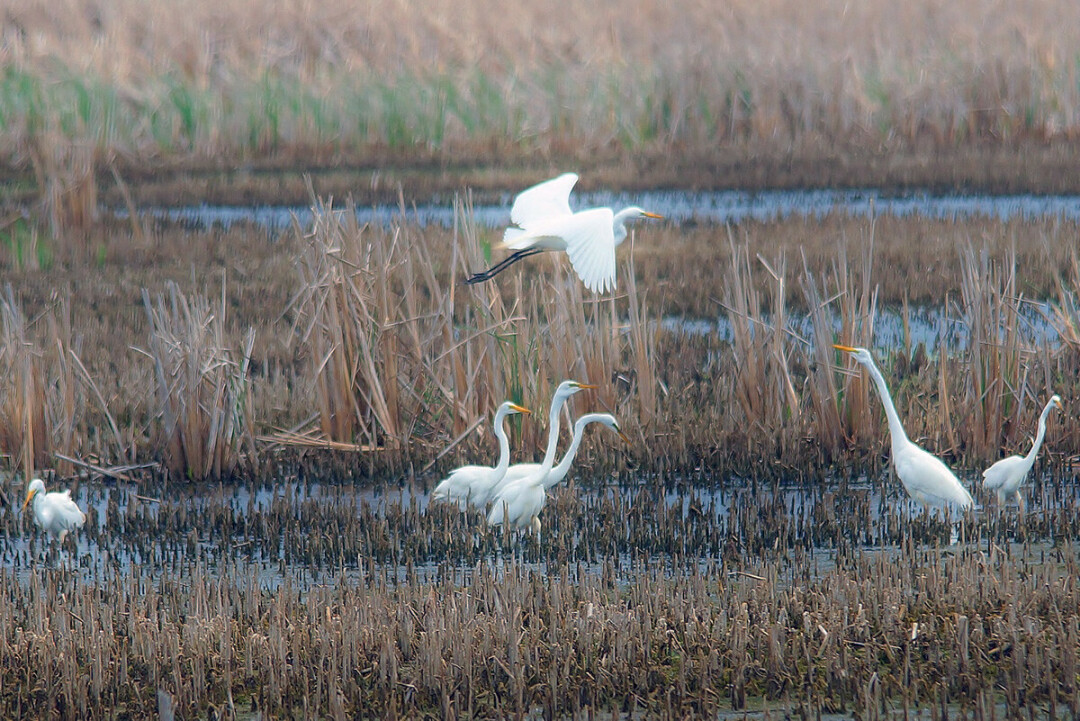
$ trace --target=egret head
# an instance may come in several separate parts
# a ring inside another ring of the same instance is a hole
[[[662,215],[650,212],[636,206],[630,206],[620,211],[618,215],[623,221],[641,218],[658,219],[664,219]]]
[[[628,445],[632,444],[631,440],[623,431],[614,417],[609,414],[597,414],[596,418],[598,422],[602,423],[614,431],[619,436],[622,441]]]
[[[34,478],[31,482],[28,488],[28,492],[23,505],[23,511],[29,505],[35,495],[40,492],[44,492],[45,488],[42,479]]]
[[[863,365],[870,366],[874,365],[873,358],[869,350],[859,347],[852,347],[834,344],[833,346],[835,349],[850,353],[852,358]]]
[[[1055,394],[1050,400],[1051,404],[1059,409],[1063,409],[1062,401],[1059,395]]]
[[[555,394],[555,398],[567,398],[583,390],[597,388],[597,385],[587,384],[583,384],[573,380],[565,380],[557,387]]]

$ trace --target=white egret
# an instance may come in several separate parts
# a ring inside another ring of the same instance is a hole
[[[630,440],[622,430],[614,416],[607,413],[588,413],[579,417],[575,423],[571,443],[559,464],[552,469],[543,483],[544,487],[549,490],[560,483],[569,473],[583,438],[584,429],[591,423],[600,423],[612,429],[625,443],[630,444]],[[490,496],[494,499],[507,486],[540,470],[541,464],[531,463],[523,463],[511,466],[504,477],[492,490]]]
[[[1034,464],[1035,459],[1045,437],[1047,418],[1052,409],[1063,407],[1059,395],[1053,395],[1042,411],[1039,418],[1037,434],[1031,449],[1026,456],[1015,455],[999,460],[983,472],[985,489],[996,491],[1000,503],[1004,503],[1012,497],[1016,498],[1021,516],[1025,511],[1025,503],[1019,488]]]
[[[664,217],[632,205],[615,213],[609,208],[597,208],[572,212],[569,205],[569,195],[578,178],[576,173],[566,173],[525,190],[516,197],[511,210],[511,221],[515,226],[506,229],[501,247],[515,252],[488,270],[471,276],[465,281],[471,284],[486,281],[519,260],[544,251],[565,251],[577,273],[588,289],[597,292],[605,292],[616,287],[616,248],[627,236],[626,222],[639,218],[660,218]]]
[[[31,480],[22,510],[33,502],[33,513],[36,524],[46,532],[50,541],[56,539],[62,542],[67,534],[81,528],[85,522],[85,515],[70,497],[70,490],[46,493],[44,482],[38,478]]]
[[[454,470],[436,486],[431,495],[433,501],[444,500],[456,502],[462,509],[466,508],[474,488],[498,482],[508,470],[510,457],[509,443],[504,426],[504,421],[507,416],[520,413],[529,414],[530,410],[507,400],[499,406],[493,420],[494,430],[500,446],[499,460],[494,467],[471,465],[462,466]]]
[[[577,420],[571,445],[558,468],[552,470],[549,464],[520,464],[521,472],[514,480],[504,480],[493,494],[492,506],[487,519],[489,525],[508,525],[514,528],[531,528],[539,538],[541,528],[539,516],[546,503],[546,491],[562,480],[568,473],[580,444],[584,428],[589,424],[595,422],[603,423],[616,431],[623,440],[629,443],[628,437],[621,431],[615,418],[607,413],[584,414]]]
[[[869,351],[864,348],[856,348],[839,345],[833,345],[836,349],[849,353],[859,363],[866,367],[877,388],[885,409],[890,432],[893,462],[895,470],[909,496],[920,503],[931,506],[942,506],[951,502],[964,510],[974,504],[972,497],[949,468],[939,459],[909,440],[897,413],[884,378],[876,366]]]
[[[478,479],[468,495],[470,504],[478,508],[484,508],[493,496],[495,488],[501,486],[508,477],[519,478],[538,470],[545,463],[550,469],[554,462],[560,431],[560,416],[562,408],[570,397],[583,390],[596,388],[595,385],[584,384],[571,380],[564,380],[557,388],[552,398],[549,414],[549,432],[547,446],[542,464],[517,464],[510,466],[505,475],[497,479],[490,478]]]

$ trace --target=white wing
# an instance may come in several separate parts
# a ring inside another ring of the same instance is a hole
[[[538,184],[522,192],[516,197],[511,210],[511,222],[527,230],[539,224],[543,224],[558,217],[571,215],[569,204],[569,194],[579,178],[576,173],[567,173]]]
[[[560,225],[561,235],[565,240],[567,245],[566,251],[576,272],[589,289],[599,293],[616,288],[616,262],[613,223],[614,213],[608,208],[598,208],[579,212]]]
[[[952,502],[964,509],[974,505],[974,500],[952,472],[941,460],[917,446],[913,445],[894,459],[896,472],[909,494],[918,501],[937,506]]]
[[[998,461],[989,468],[983,471],[984,487],[990,490],[998,490],[1003,488],[1011,481],[1018,481],[1023,479],[1029,469],[1024,467],[1025,458],[1018,455],[1014,455]]]

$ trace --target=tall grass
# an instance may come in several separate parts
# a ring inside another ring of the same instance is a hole
[[[175,283],[168,283],[165,295],[159,295],[155,303],[146,289],[141,293],[150,330],[147,355],[153,363],[158,413],[161,419],[160,442],[166,467],[175,478],[220,480],[236,472],[246,452],[248,462],[253,461],[254,446],[249,367],[255,331],[247,331],[240,347],[233,347],[226,336],[224,286],[220,303],[215,305],[205,297],[185,295]]]
[[[600,403],[610,408],[629,407],[639,414],[657,413],[657,379],[650,362],[655,324],[637,295],[633,278],[628,279],[632,297],[586,301],[578,280],[557,266],[551,280],[523,283],[523,278],[551,261],[540,258],[517,274],[507,273],[500,280],[512,290],[504,293],[496,283],[470,287],[456,281],[484,263],[478,228],[472,218],[468,199],[458,200],[452,251],[447,254],[432,246],[432,239],[412,224],[401,222],[388,229],[358,226],[352,205],[336,210],[329,202],[314,198],[312,206],[315,218],[311,231],[295,230],[306,245],[300,269],[300,289],[292,303],[295,332],[315,386],[321,434],[330,440],[405,451],[433,441],[441,443],[474,429],[505,398],[543,409],[558,383],[566,377],[601,384]],[[527,448],[543,438],[543,429],[527,426],[521,437]],[[616,391],[618,378],[634,378],[628,387]]]
[[[311,6],[282,0],[252,8],[247,2],[197,0],[179,8],[127,0],[71,6],[32,0],[7,7],[4,62],[0,68],[0,125],[5,131],[1,151],[13,158],[45,127],[71,137],[88,136],[99,148],[147,157],[163,154],[241,157],[285,152],[325,156],[353,148],[387,148],[421,154],[465,151],[492,158],[507,151],[583,157],[589,152],[715,148],[718,144],[803,152],[848,146],[946,148],[973,142],[1068,137],[1077,130],[1080,96],[1072,50],[1080,45],[1080,11],[1068,0],[1016,3],[1005,8],[993,0],[968,0],[945,9],[930,0],[907,3],[868,2],[856,7],[834,0],[808,7],[794,0],[763,5],[743,0],[717,8],[683,0],[658,11],[629,12],[620,5],[557,7],[552,3],[512,2],[495,13],[478,1],[437,8],[421,2],[373,2],[361,10],[337,1]]]

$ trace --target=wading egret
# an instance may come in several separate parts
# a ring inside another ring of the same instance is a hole
[[[504,421],[507,416],[520,413],[529,414],[529,409],[508,401],[499,406],[493,420],[494,431],[500,446],[499,459],[495,467],[471,465],[462,466],[454,470],[436,486],[431,495],[433,501],[446,500],[455,502],[463,509],[467,507],[470,495],[475,487],[486,486],[499,482],[508,469],[510,456],[509,443],[504,426]]]
[[[897,413],[884,378],[876,366],[869,351],[864,348],[855,348],[834,344],[835,349],[850,353],[851,357],[866,368],[875,384],[885,409],[890,432],[893,462],[895,470],[909,496],[920,503],[930,506],[941,506],[951,503],[965,509],[973,506],[973,499],[949,468],[939,459],[909,440]]]
[[[46,532],[50,541],[55,539],[62,542],[67,534],[83,526],[85,522],[85,515],[70,497],[70,490],[46,493],[44,482],[36,477],[30,483],[25,501],[23,505],[23,511],[32,501],[34,518],[37,525]]]
[[[508,257],[488,270],[471,276],[465,280],[470,284],[486,281],[519,260],[544,251],[566,251],[574,269],[588,289],[602,293],[616,287],[616,248],[627,236],[626,222],[640,218],[660,218],[664,217],[632,205],[615,213],[609,208],[597,208],[572,212],[569,205],[569,195],[578,178],[578,174],[566,173],[525,190],[516,197],[511,210],[511,221],[515,226],[506,229],[501,247],[513,251]]]
[[[1054,407],[1061,408],[1062,404],[1059,395],[1053,395],[1042,411],[1038,423],[1038,429],[1032,448],[1026,456],[1015,455],[999,460],[983,472],[985,489],[996,491],[1000,503],[1004,503],[1012,497],[1016,498],[1021,516],[1025,511],[1025,502],[1019,489],[1025,478],[1033,466],[1036,456],[1044,440],[1048,415]]]
[[[583,437],[584,430],[590,423],[600,423],[612,429],[625,443],[630,444],[630,440],[621,429],[613,415],[606,413],[591,413],[580,416],[575,423],[571,443],[559,464],[552,469],[543,483],[545,489],[550,489],[562,481],[568,474],[572,466]],[[511,466],[502,480],[492,489],[491,497],[495,498],[509,485],[534,473],[540,469],[541,464],[529,463],[524,463]]]
[[[583,430],[589,424],[595,422],[603,423],[616,431],[621,438],[629,444],[629,439],[620,429],[614,417],[606,413],[585,414],[577,420],[572,443],[558,468],[551,470],[549,465],[521,464],[534,467],[524,469],[522,474],[514,480],[504,480],[493,494],[492,507],[488,516],[488,525],[506,524],[513,528],[530,528],[539,538],[541,530],[539,515],[546,503],[546,491],[564,478],[569,471],[581,441]]]
[[[541,464],[530,463],[511,466],[503,476],[497,479],[488,479],[478,480],[469,493],[469,502],[475,507],[483,509],[493,497],[495,488],[503,486],[508,477],[521,478],[537,470],[544,464],[550,469],[553,464],[560,432],[560,416],[562,408],[570,397],[583,390],[597,388],[593,385],[584,384],[571,380],[564,380],[557,388],[552,398],[549,414],[549,434],[544,458]]]

